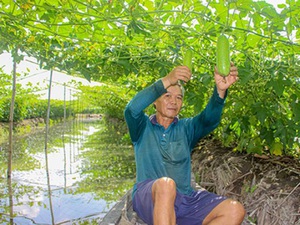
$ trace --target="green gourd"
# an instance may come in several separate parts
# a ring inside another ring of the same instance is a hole
[[[217,69],[220,74],[224,76],[227,76],[230,72],[230,48],[228,39],[225,35],[221,34],[218,38],[217,43],[217,49],[216,56],[217,62],[216,60]]]
[[[188,49],[185,53],[184,57],[183,58],[183,65],[186,66],[191,70],[192,70],[192,62],[193,54],[192,50]]]

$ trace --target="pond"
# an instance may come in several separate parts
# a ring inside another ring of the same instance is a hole
[[[135,175],[135,165],[132,147],[128,141],[115,125],[109,125],[101,120],[76,120],[52,126],[49,130],[47,149],[47,155],[45,149],[45,130],[14,139],[13,149],[12,179],[6,179],[7,161],[7,146],[2,143],[0,157],[0,224],[18,224],[22,225],[39,224],[98,224],[115,202],[133,185]]]

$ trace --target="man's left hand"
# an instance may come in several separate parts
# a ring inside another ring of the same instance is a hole
[[[226,90],[234,83],[238,80],[238,71],[236,66],[234,66],[233,62],[231,62],[230,73],[226,76],[224,76],[220,75],[218,71],[216,65],[215,68],[214,73],[214,77],[216,84],[217,90],[220,97],[223,98],[225,97]]]

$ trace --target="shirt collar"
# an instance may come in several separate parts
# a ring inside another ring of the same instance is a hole
[[[154,114],[149,117],[151,123],[154,124],[158,124],[156,115]],[[172,123],[176,124],[177,123],[179,119],[178,116],[176,116],[173,121]]]

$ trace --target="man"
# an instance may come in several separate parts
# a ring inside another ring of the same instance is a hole
[[[134,147],[136,163],[136,183],[133,189],[133,210],[149,225],[200,225],[236,225],[242,223],[245,213],[243,206],[239,202],[202,190],[196,191],[191,188],[191,152],[199,140],[217,127],[220,121],[222,111],[228,88],[238,79],[238,72],[236,67],[231,63],[230,75],[222,77],[215,68],[214,75],[216,86],[213,94],[205,109],[199,114],[192,118],[181,119],[177,117],[182,105],[183,97],[183,90],[179,82],[188,82],[192,75],[190,69],[185,66],[178,66],[166,76],[140,92],[128,103],[124,112],[125,118]],[[157,113],[149,117],[142,111],[153,103]]]

